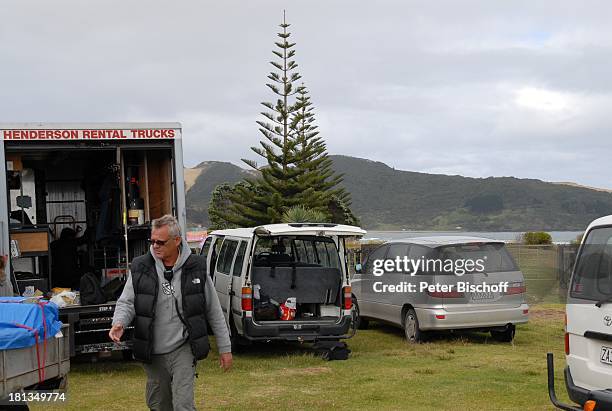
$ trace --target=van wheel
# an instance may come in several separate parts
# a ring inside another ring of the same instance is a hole
[[[514,325],[510,325],[503,331],[499,331],[491,330],[490,332],[493,339],[500,342],[512,342],[514,338],[515,334],[515,327]]]
[[[414,309],[411,308],[407,310],[404,319],[404,329],[405,335],[407,342],[412,343],[419,343],[425,341],[426,333],[420,329],[418,319],[416,313]]]
[[[355,327],[358,329],[367,329],[369,324],[368,320],[360,316],[359,306],[355,297],[352,298],[353,312],[353,320],[355,323]]]

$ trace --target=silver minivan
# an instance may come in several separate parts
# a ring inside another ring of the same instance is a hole
[[[526,289],[523,275],[507,250],[503,242],[479,237],[447,236],[432,236],[390,241],[375,249],[357,269],[352,281],[355,314],[359,328],[366,328],[369,320],[376,320],[402,327],[409,342],[419,342],[426,338],[428,331],[464,329],[489,331],[494,339],[505,342],[513,341],[515,333],[515,324],[527,323],[529,308],[526,302]]]

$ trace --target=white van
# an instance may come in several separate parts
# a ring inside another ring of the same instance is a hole
[[[612,216],[606,216],[593,221],[588,227],[579,250],[568,292],[566,315],[565,349],[567,365],[564,372],[566,386],[570,399],[586,410],[612,410]],[[559,408],[569,410],[584,409],[559,403],[554,392],[554,374],[552,353],[548,353],[548,382],[551,401]]]
[[[212,277],[226,319],[231,331],[234,348],[238,348],[238,344],[255,340],[313,341],[351,337],[352,313],[351,289],[345,254],[347,237],[363,236],[366,232],[358,227],[332,224],[291,223],[265,225],[257,227],[217,230],[207,237],[202,247],[201,255],[206,256],[208,271]],[[295,317],[281,319],[281,307],[289,299],[295,299]]]

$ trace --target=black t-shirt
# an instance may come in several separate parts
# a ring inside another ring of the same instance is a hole
[[[164,265],[165,270],[164,273],[164,278],[167,280],[165,281],[171,282],[173,275],[173,266],[168,266]]]

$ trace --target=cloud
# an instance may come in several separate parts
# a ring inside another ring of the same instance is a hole
[[[346,0],[285,3],[279,0],[244,2],[183,1],[176,3],[143,0],[94,2],[58,0],[51,3],[13,0],[3,3],[3,23],[0,27],[0,54],[3,58],[0,109],[1,121],[180,121],[184,127],[185,164],[192,166],[204,160],[226,160],[240,165],[240,158],[257,158],[249,149],[261,139],[256,124],[263,101],[273,100],[265,85],[282,11],[285,7],[297,50],[296,61],[316,107],[317,120],[330,152],[379,160],[400,169],[484,177],[508,175],[572,182],[611,188],[611,117],[608,113],[612,97],[612,27],[608,23],[612,2],[539,1],[494,2],[483,0],[425,2],[411,1],[350,2]]]

